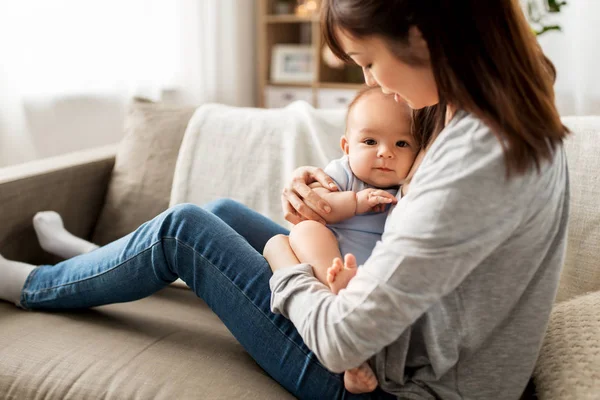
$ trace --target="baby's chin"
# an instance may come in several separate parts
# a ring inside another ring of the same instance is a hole
[[[366,179],[360,179],[364,182],[372,186],[383,189],[393,188],[397,188],[401,184],[401,180],[375,178],[370,178]]]

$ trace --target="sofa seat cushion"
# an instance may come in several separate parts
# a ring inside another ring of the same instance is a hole
[[[231,399],[235,398],[256,399],[284,399],[293,397],[258,366],[206,305],[190,291],[173,288],[168,288],[150,297],[136,302],[105,306],[83,311],[50,313],[22,311],[7,303],[0,302],[0,361],[0,385],[3,399],[26,399],[41,398],[64,399]]]

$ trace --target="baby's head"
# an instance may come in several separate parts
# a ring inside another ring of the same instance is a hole
[[[346,131],[341,140],[341,147],[348,156],[351,170],[357,178],[370,185],[381,188],[397,186],[402,183],[408,174],[418,151],[418,147],[412,132],[412,112],[408,105],[402,102],[396,102],[393,96],[384,94],[379,87],[369,87],[360,92],[349,106],[346,123]]]

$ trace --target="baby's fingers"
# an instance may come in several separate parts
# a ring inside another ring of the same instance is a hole
[[[384,190],[377,190],[372,193],[372,194],[376,196],[381,197],[387,198],[391,200],[391,202],[396,203],[397,201],[397,200],[396,196]]]
[[[393,202],[393,199],[386,197],[375,195],[371,195],[368,200],[371,207],[374,207],[381,204],[389,204]]]

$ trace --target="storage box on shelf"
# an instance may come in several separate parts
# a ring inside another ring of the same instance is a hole
[[[312,88],[304,87],[292,87],[286,86],[282,87],[274,86],[267,86],[265,89],[265,102],[264,106],[267,108],[281,108],[295,101],[302,100],[308,102],[309,104],[314,105],[313,91]]]

